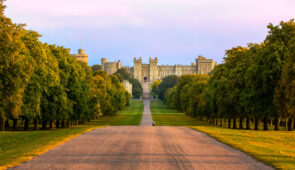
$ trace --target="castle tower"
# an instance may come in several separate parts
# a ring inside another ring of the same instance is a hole
[[[138,60],[135,56],[134,59],[134,78],[139,80],[139,82],[140,82],[144,81],[142,79],[142,61],[141,56]]]
[[[78,49],[78,54],[72,54],[70,55],[80,61],[84,62],[88,64],[88,56],[89,55],[85,54],[84,49]]]
[[[150,72],[149,75],[149,81],[152,82],[153,82],[159,78],[158,75],[159,77],[158,72],[158,59],[156,56],[155,59],[152,59],[150,56],[149,63],[149,67],[150,65],[149,72]]]
[[[120,69],[121,69],[121,62],[122,61],[118,60],[117,65],[117,70]]]
[[[101,58],[101,70],[105,71],[105,63],[107,63],[107,58]]]
[[[216,64],[213,59],[208,59],[202,56],[198,56],[198,59],[196,59],[197,73],[200,74],[209,74],[214,68]]]

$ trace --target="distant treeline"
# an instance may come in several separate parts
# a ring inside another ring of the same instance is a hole
[[[206,118],[213,124],[223,125],[223,120],[227,119],[228,127],[231,128],[250,129],[250,122],[254,121],[254,129],[258,130],[259,126],[259,122],[263,121],[263,129],[268,131],[269,123],[274,124],[274,129],[278,131],[281,125],[286,126],[290,131],[294,128],[295,106],[295,24],[293,19],[288,22],[281,22],[278,26],[268,25],[269,32],[264,41],[260,44],[250,44],[246,47],[236,47],[226,51],[226,56],[223,63],[216,66],[210,75],[184,75],[180,77],[172,76],[165,78],[157,88],[153,87],[153,89],[157,89],[159,96],[165,103],[171,107],[194,117]]]
[[[69,126],[70,123],[82,123],[103,115],[113,115],[127,104],[130,96],[116,75],[109,76],[106,72],[100,71],[92,72],[91,68],[84,63],[70,56],[69,49],[60,46],[44,44],[39,39],[40,35],[36,32],[30,30],[26,30],[22,24],[15,24],[8,18],[4,15],[4,9],[3,0],[0,0],[0,130],[4,130],[4,126],[10,127],[8,120],[13,120],[13,130],[18,130],[18,120],[23,120],[25,130],[29,130],[29,124],[34,122],[34,129],[38,129],[38,122],[42,123],[42,128],[46,129],[49,124],[52,129],[55,121],[57,127],[61,127]]]

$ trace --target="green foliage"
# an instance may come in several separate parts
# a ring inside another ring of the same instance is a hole
[[[13,119],[13,129],[17,131],[17,119],[22,118],[25,122],[25,130],[28,130],[30,120],[34,119],[35,129],[37,129],[38,121],[42,121],[43,128],[46,128],[46,124],[50,121],[53,127],[53,121],[62,121],[64,127],[64,122],[74,121],[82,123],[87,120],[94,119],[103,115],[113,115],[118,111],[124,108],[129,101],[130,96],[116,76],[108,76],[104,71],[99,71],[93,72],[87,64],[77,60],[71,56],[68,49],[59,46],[44,44],[39,39],[40,35],[36,32],[30,30],[26,30],[23,25],[17,25],[12,23],[11,19],[5,17],[3,13],[4,7],[3,0],[0,3],[0,87],[0,130],[4,130],[4,121],[7,119]]]
[[[132,78],[131,77],[130,82],[132,85],[132,92],[133,98],[138,99],[142,96],[143,92],[143,89],[141,83],[136,79]]]
[[[130,81],[131,77],[131,76],[127,71],[125,68],[120,68],[122,69],[118,69],[115,74],[119,74],[124,78],[122,79],[126,80]]]
[[[213,124],[217,124],[217,119],[221,120],[221,125],[224,117],[228,119],[228,127],[238,128],[238,123],[240,129],[244,129],[243,123],[246,118],[246,129],[250,129],[250,121],[254,119],[255,125],[255,130],[258,130],[260,120],[263,120],[263,129],[268,131],[269,123],[275,123],[275,130],[279,129],[281,116],[289,121],[283,123],[288,125],[288,129],[292,131],[295,114],[295,78],[294,74],[295,28],[295,23],[293,19],[288,22],[281,22],[279,26],[268,25],[269,33],[263,43],[259,44],[250,44],[246,47],[235,47],[226,51],[226,56],[223,63],[216,66],[214,70],[210,73],[210,78],[198,75],[184,75],[180,77],[177,85],[166,92],[164,100],[169,106],[192,116],[205,117]],[[235,122],[238,118],[239,123]],[[233,125],[230,124],[233,119]]]
[[[161,82],[159,80],[155,80],[151,85],[151,95],[155,97],[156,99],[158,97],[159,93],[159,86]]]
[[[164,78],[163,79],[159,85],[159,99],[164,100],[164,96],[167,89],[168,91],[168,89],[173,87],[178,83],[178,79],[179,79],[176,75],[172,75],[168,76]]]
[[[101,70],[101,65],[95,64],[92,66],[91,67],[92,71],[94,72],[98,70]]]

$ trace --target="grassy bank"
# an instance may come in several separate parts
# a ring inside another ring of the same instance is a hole
[[[5,168],[17,165],[24,161],[30,160],[35,156],[43,153],[72,138],[82,134],[93,129],[111,125],[139,125],[141,118],[143,110],[143,102],[139,100],[133,100],[130,102],[130,106],[119,112],[117,116],[106,116],[100,119],[89,122],[86,124],[63,129],[44,130],[34,131],[10,131],[0,132],[0,169],[5,169]]]
[[[159,101],[151,101],[151,108],[153,116],[154,122],[159,126],[163,125],[176,126],[182,125],[184,126],[188,126],[194,129],[205,133],[215,138],[223,143],[227,144],[242,151],[247,153],[257,159],[267,164],[279,169],[295,169],[295,132],[281,131],[272,131],[274,130],[266,131],[242,130],[236,130],[230,129],[223,127],[213,126],[203,121],[193,118],[189,117],[182,113],[177,113],[177,111],[169,109]]]

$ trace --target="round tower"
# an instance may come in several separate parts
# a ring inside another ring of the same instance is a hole
[[[107,58],[101,58],[101,68],[104,72],[105,70],[104,64],[107,63]]]

